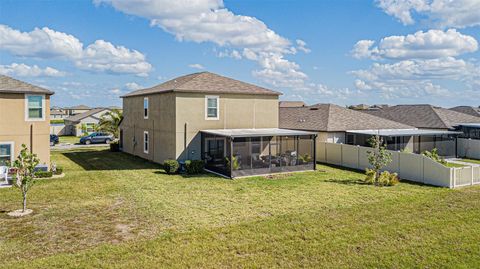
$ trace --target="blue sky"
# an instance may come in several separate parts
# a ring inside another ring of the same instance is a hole
[[[452,4],[445,0],[398,1],[390,0],[368,1],[364,0],[350,1],[249,0],[225,1],[217,0],[175,1],[123,0],[67,1],[16,1],[2,0],[0,4],[0,72],[54,90],[53,104],[64,106],[82,103],[97,106],[120,105],[122,100],[118,96],[135,89],[152,86],[174,77],[200,71],[210,71],[283,92],[282,100],[303,100],[310,104],[331,102],[343,105],[362,103],[429,103],[449,107],[459,104],[480,106],[480,53],[478,47],[480,32],[480,0],[459,0]]]

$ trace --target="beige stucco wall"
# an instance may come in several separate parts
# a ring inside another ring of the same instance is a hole
[[[40,159],[41,164],[50,164],[50,156],[49,133],[50,129],[49,125],[50,113],[50,99],[48,95],[45,96],[45,116],[43,121],[25,121],[25,94],[12,94],[0,93],[0,142],[14,142],[14,157],[18,156],[22,143],[30,147],[30,126],[33,125],[33,152],[37,154]]]
[[[207,129],[227,129],[250,128],[278,128],[278,96],[234,94],[218,94],[219,98],[219,120],[207,120],[205,113],[205,97],[211,94],[183,93],[177,93],[176,98],[176,158],[181,159],[200,159],[201,144],[199,131]],[[187,146],[185,148],[185,125],[186,124],[187,134],[186,138]]]
[[[148,119],[144,119],[143,102],[144,96],[131,97],[123,99],[123,112],[124,118],[121,124],[123,151],[146,159],[161,163],[166,159],[176,159],[175,148],[175,93],[165,93],[163,94],[148,95],[149,101],[149,114]],[[148,153],[144,153],[143,148],[143,140],[144,130],[149,133],[150,141],[150,145]]]
[[[149,95],[149,119],[143,119],[143,96],[124,98],[123,102],[124,114],[124,119],[121,124],[123,151],[160,163],[167,159],[176,159],[180,160],[191,159],[200,159],[201,144],[200,139],[200,130],[208,129],[239,128],[278,128],[278,96],[273,96],[226,94],[219,94],[219,120],[205,120],[205,96],[212,94],[182,93],[165,93],[161,94]],[[143,150],[143,132],[148,130],[150,138],[150,149],[147,155]],[[134,136],[136,140],[136,146],[133,140]]]

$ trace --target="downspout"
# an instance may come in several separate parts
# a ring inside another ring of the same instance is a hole
[[[33,124],[31,124],[30,127],[30,153],[33,154]]]
[[[189,158],[189,153],[187,149],[187,127],[188,123],[186,121],[184,124],[184,150],[186,153],[186,160],[190,159]]]
[[[152,160],[154,163],[155,159],[155,139],[154,141],[155,135],[155,126],[154,122],[155,122],[152,118],[152,140],[151,138],[152,144],[151,142],[152,148]],[[150,144],[150,141],[149,142]]]

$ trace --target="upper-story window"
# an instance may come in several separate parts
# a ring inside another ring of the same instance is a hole
[[[144,108],[144,119],[148,119],[149,109],[149,101],[148,97],[145,97],[144,100],[143,104]]]
[[[40,121],[45,119],[45,96],[43,95],[26,95],[26,112],[25,110],[26,117],[25,117],[27,121]]]
[[[217,96],[206,96],[206,119],[209,120],[218,120],[219,118],[219,97]]]

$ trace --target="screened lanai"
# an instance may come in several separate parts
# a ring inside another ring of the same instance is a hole
[[[401,130],[363,130],[347,131],[347,144],[350,144],[364,146],[369,146],[368,139],[375,135],[381,136],[388,150],[405,151],[419,154],[425,151],[432,151],[433,149],[437,149],[439,155],[446,157],[456,157],[456,137],[462,134],[461,132],[442,130],[414,129],[405,129]]]
[[[205,162],[205,169],[232,178],[244,176],[272,174],[273,173],[315,170],[315,140],[316,134],[312,132],[273,128],[266,129],[231,129],[201,130],[202,152],[202,158]]]

